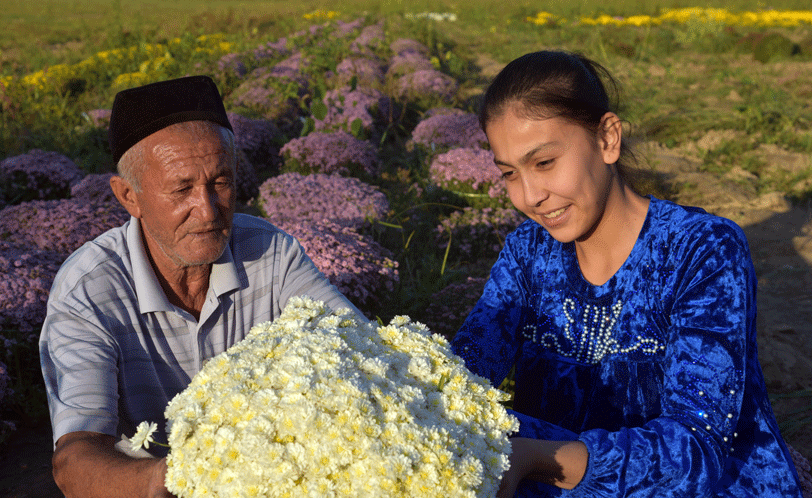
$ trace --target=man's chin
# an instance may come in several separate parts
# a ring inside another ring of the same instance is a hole
[[[216,241],[207,242],[200,250],[188,252],[184,257],[179,258],[182,262],[184,266],[200,266],[213,264],[215,262],[220,258],[223,253],[228,242],[228,237],[224,237],[219,237],[214,240]]]

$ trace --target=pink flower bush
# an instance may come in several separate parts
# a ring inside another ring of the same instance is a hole
[[[430,60],[424,54],[417,52],[405,52],[391,56],[385,77],[391,80],[419,71],[431,71],[435,69]]]
[[[507,205],[509,199],[499,172],[494,163],[492,151],[476,148],[456,148],[437,156],[430,164],[429,173],[430,180],[443,188],[464,194],[485,194],[495,200],[495,204]],[[491,204],[483,197],[483,205]],[[470,200],[474,200],[478,197],[473,195]]]
[[[307,91],[308,83],[306,79],[302,77],[298,70],[284,65],[278,65],[272,68],[261,67],[251,72],[246,78],[226,99],[226,105],[235,110],[244,110],[283,125],[298,121],[300,110],[298,99],[304,96]]]
[[[376,122],[381,122],[388,118],[391,104],[388,98],[381,92],[372,88],[359,88],[351,91],[349,87],[345,87],[327,91],[323,100],[328,110],[323,120],[315,119],[315,130],[320,131],[329,131],[340,130],[348,132],[352,131],[352,123],[357,119],[360,123],[363,130],[372,131]]]
[[[427,325],[432,332],[439,333],[448,338],[452,338],[472,310],[483,291],[487,278],[481,277],[469,277],[464,281],[450,284],[432,295],[421,321]]]
[[[264,61],[270,59],[280,59],[289,56],[292,52],[287,48],[288,40],[285,36],[274,42],[268,42],[259,46],[252,52],[253,56],[256,61]]]
[[[359,35],[350,45],[350,51],[355,54],[369,55],[382,48],[385,43],[385,35],[382,24],[378,23],[364,27]]]
[[[450,237],[452,252],[455,258],[467,261],[485,260],[492,262],[501,250],[506,236],[520,225],[525,219],[524,215],[512,208],[493,208],[487,207],[480,209],[467,207],[460,211],[455,211],[447,218],[442,220],[436,228],[436,239],[439,248],[445,248],[449,241]]]
[[[404,99],[420,102],[441,102],[450,103],[454,101],[458,87],[457,81],[453,78],[439,71],[432,69],[425,69],[406,74],[398,78],[395,85],[395,93],[397,97]]]
[[[115,175],[111,173],[103,174],[90,174],[86,176],[78,183],[71,188],[71,198],[88,203],[103,204],[112,204],[116,205],[120,203],[115,196],[110,185],[110,178]]]
[[[385,74],[383,64],[375,58],[369,57],[347,57],[337,64],[335,78],[338,85],[348,85],[354,77],[360,85],[375,87],[383,83]]]
[[[0,240],[0,275],[4,275],[0,280],[0,328],[15,328],[27,335],[22,338],[27,342],[34,342],[37,338],[40,327],[45,317],[47,300],[54,277],[66,256],[52,252],[26,248]],[[1,337],[4,342],[15,340]],[[3,345],[8,348],[11,343]]]
[[[312,174],[304,176],[298,173],[285,173],[264,182],[259,189],[258,206],[263,210],[266,217],[277,226],[299,223],[313,223],[327,221],[343,226],[361,228],[368,219],[382,219],[390,208],[385,195],[376,188],[357,179],[338,175]]]
[[[349,299],[363,311],[370,312],[385,301],[398,281],[398,263],[391,259],[391,253],[376,242],[366,238],[351,228],[328,221],[319,222],[293,222],[280,224],[280,228],[297,238],[318,269]]]
[[[277,137],[281,136],[281,132],[272,121],[264,119],[252,119],[233,112],[227,112],[228,117],[233,129],[235,146],[244,152],[248,159],[257,169],[269,169],[271,173],[275,172],[281,162],[279,154],[279,148],[274,144]]]
[[[57,252],[67,256],[86,242],[95,238],[111,228],[121,225],[131,217],[119,203],[99,203],[87,202],[81,199],[62,199],[45,201],[31,201],[4,208],[0,213],[0,240],[27,247],[35,247],[41,250]]]
[[[37,149],[33,149],[26,153],[6,158],[0,162],[0,198],[5,189],[5,203],[16,203],[36,199],[53,199],[67,196],[72,186],[80,181],[84,175],[81,169],[69,158],[56,152],[50,152]]]
[[[413,39],[407,38],[400,38],[393,41],[389,46],[392,53],[395,54],[400,55],[408,53],[416,53],[425,56],[429,56],[429,50],[427,46]]]
[[[306,136],[293,139],[283,146],[280,152],[285,162],[285,170],[305,173],[316,172],[358,176],[362,175],[377,176],[379,162],[376,148],[368,141],[357,139],[345,131],[337,131],[328,133],[314,132]]]
[[[487,137],[480,127],[478,116],[472,113],[446,113],[433,115],[420,121],[412,132],[412,136],[407,146],[412,147],[416,145],[421,146],[429,152],[440,151],[453,148],[482,148],[488,145]],[[494,168],[492,160],[490,166]]]

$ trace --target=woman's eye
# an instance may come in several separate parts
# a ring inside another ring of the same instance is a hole
[[[553,159],[546,159],[548,160],[544,160],[537,162],[537,166],[540,167],[545,167],[550,165],[553,163]]]
[[[512,171],[501,172],[501,178],[504,179],[508,179],[513,173]]]

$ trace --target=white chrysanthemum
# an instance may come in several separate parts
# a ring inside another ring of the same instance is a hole
[[[492,388],[487,381],[468,372],[460,359],[452,355],[447,340],[405,316],[395,317],[389,325],[378,327],[358,320],[348,309],[332,313],[323,303],[304,298],[293,298],[277,320],[255,326],[245,340],[207,362],[186,390],[174,398],[165,412],[171,424],[170,445],[166,483],[169,490],[180,497],[205,496],[321,496],[405,497],[435,496],[439,488],[448,497],[492,496],[508,463],[509,444],[507,434],[517,429],[519,423],[500,405],[506,395]]]

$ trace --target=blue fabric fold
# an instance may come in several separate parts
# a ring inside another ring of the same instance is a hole
[[[515,396],[513,406],[521,420],[520,436],[541,439],[580,439],[589,448],[588,472],[575,489],[568,491],[524,481],[516,496],[629,497],[801,497],[799,481],[771,409],[757,355],[755,320],[756,279],[747,241],[741,229],[731,221],[652,197],[647,218],[629,258],[614,276],[601,286],[592,285],[581,276],[573,244],[558,243],[536,222],[526,221],[507,239],[482,296],[451,344],[470,369],[498,385],[515,365]]]

